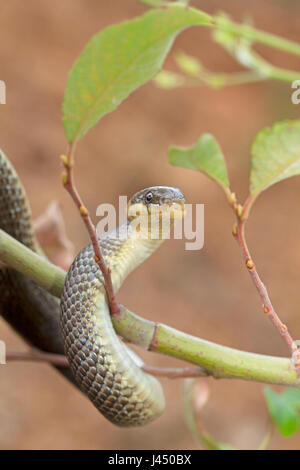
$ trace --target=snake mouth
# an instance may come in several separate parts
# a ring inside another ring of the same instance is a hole
[[[182,219],[185,215],[186,211],[185,206],[185,202],[181,201],[177,201],[179,202],[173,202],[167,205],[167,212],[169,213],[171,221],[172,220]]]
[[[151,214],[159,214],[159,217],[164,217],[169,216],[171,220],[175,220],[179,218],[183,218],[185,214],[185,198],[181,190],[177,188],[166,186],[151,186],[153,187],[146,188],[136,193],[130,200],[128,204],[128,217],[131,219],[137,216],[151,216]]]
[[[185,199],[183,194],[180,189],[166,186],[154,186],[142,190],[135,194],[130,200],[128,206],[128,221],[133,222],[139,221],[139,228],[135,230],[139,232],[138,238],[162,239],[169,238],[170,227],[181,221],[185,215]]]

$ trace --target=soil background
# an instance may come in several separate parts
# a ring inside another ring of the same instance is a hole
[[[96,222],[96,207],[102,202],[117,204],[119,195],[130,195],[144,187],[160,184],[179,186],[184,192],[188,201],[205,203],[205,245],[201,251],[185,251],[183,241],[170,241],[130,276],[117,296],[125,305],[146,318],[163,322],[197,336],[228,346],[271,355],[287,356],[285,344],[262,312],[261,303],[242,261],[239,251],[231,235],[233,217],[219,188],[205,176],[168,165],[167,151],[170,144],[191,145],[203,132],[210,132],[218,139],[227,158],[232,188],[242,202],[247,195],[251,142],[260,129],[282,119],[299,117],[300,106],[292,105],[290,84],[266,81],[260,83],[230,87],[217,91],[202,87],[164,92],[150,83],[138,90],[112,114],[104,118],[79,144],[75,172],[79,189]],[[67,74],[78,55],[92,35],[109,25],[142,14],[147,8],[133,0],[115,0],[111,2],[95,0],[27,0],[2,0],[0,26],[0,77],[7,85],[7,104],[0,106],[0,144],[15,166],[27,190],[34,216],[40,215],[52,199],[60,200],[69,236],[79,251],[89,240],[70,198],[61,186],[59,155],[67,150],[61,119],[61,106]],[[189,449],[198,448],[185,424],[182,407],[182,381],[162,380],[168,403],[164,415],[151,425],[138,429],[119,429],[104,419],[83,395],[46,364],[13,363],[0,367],[0,449]],[[271,188],[262,195],[255,205],[247,231],[249,246],[275,307],[295,338],[300,338],[299,284],[300,272],[300,195],[299,178],[292,178]],[[264,385],[241,381],[209,379],[211,398],[203,413],[202,422],[216,438],[241,448],[257,448],[266,431],[267,413],[262,392]],[[300,41],[300,5],[298,1],[253,0],[243,1],[199,0],[193,4],[212,14],[222,9],[238,21],[251,18],[256,27],[296,41]],[[196,56],[211,70],[217,72],[234,72],[242,69],[221,48],[213,43],[208,29],[192,28],[179,36],[174,47]],[[256,48],[272,63],[300,71],[300,59],[262,46]],[[23,350],[27,345],[0,319],[0,336],[11,350]],[[276,431],[270,448],[299,448],[299,434],[284,440]],[[183,363],[152,353],[141,353],[147,362],[154,365],[179,365]],[[171,53],[165,65],[172,70],[174,66]]]

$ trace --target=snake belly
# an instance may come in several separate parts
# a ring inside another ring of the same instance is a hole
[[[68,273],[61,299],[61,326],[65,347],[65,352],[76,380],[80,387],[98,409],[108,420],[120,426],[136,426],[146,424],[160,415],[164,409],[165,400],[160,383],[152,376],[143,372],[135,356],[119,339],[114,330],[112,324],[103,284],[103,276],[94,260],[94,254],[92,246],[88,245],[76,257]],[[140,240],[131,240],[130,235],[124,240],[109,237],[99,240],[104,258],[111,271],[114,289],[117,290],[127,275],[156,249],[162,241]]]

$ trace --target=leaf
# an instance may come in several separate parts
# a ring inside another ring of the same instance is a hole
[[[286,437],[290,436],[296,432],[299,428],[299,415],[295,407],[293,402],[285,392],[279,395],[275,393],[272,389],[266,388],[264,392],[270,414],[278,428],[281,434]]]
[[[173,72],[168,71],[166,70],[162,70],[155,76],[154,81],[157,87],[167,90],[182,86],[185,82],[185,77],[182,76]]]
[[[108,27],[93,37],[75,63],[68,77],[63,106],[63,121],[66,135],[69,142],[74,142],[81,138],[88,130],[98,122],[100,118],[116,109],[121,102],[134,90],[154,77],[161,68],[165,58],[177,34],[187,27],[194,25],[206,25],[211,24],[210,16],[196,9],[174,4],[164,9],[158,10],[151,10],[142,16],[132,20]]]
[[[238,55],[243,50],[240,50],[244,48],[249,49],[253,41],[247,37],[244,36],[233,29],[231,27],[233,23],[231,18],[226,12],[221,12],[215,16],[215,20],[216,28],[212,32],[212,36],[215,41],[226,49],[230,53],[234,55]],[[251,25],[251,18],[250,21],[243,22],[242,25],[243,26]]]
[[[282,394],[282,395],[287,402],[296,410],[300,410],[300,390],[295,388],[288,388],[290,389],[286,389]]]
[[[169,151],[169,160],[171,164],[202,172],[219,184],[226,192],[229,187],[229,182],[224,157],[222,152],[215,138],[210,134],[203,134],[199,140],[195,144],[190,147],[185,148],[181,147],[172,147]]]
[[[250,191],[252,195],[256,196],[270,186],[289,177],[300,174],[300,119],[293,121],[285,121],[274,124],[272,128],[266,128],[259,132],[253,143],[251,151],[252,155],[252,165],[250,177]]]
[[[184,72],[188,75],[192,76],[193,77],[199,77],[200,74],[202,70],[202,66],[198,59],[183,52],[179,51],[173,56],[178,67]]]

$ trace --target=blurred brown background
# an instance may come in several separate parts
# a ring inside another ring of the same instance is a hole
[[[163,184],[179,186],[184,192],[188,202],[205,202],[205,247],[200,251],[185,251],[182,241],[170,241],[129,277],[119,294],[120,301],[139,314],[224,345],[267,354],[286,355],[286,346],[262,312],[260,300],[242,263],[240,254],[231,234],[233,218],[220,190],[202,175],[170,166],[167,160],[167,149],[170,144],[189,145],[204,132],[214,133],[227,157],[232,188],[242,201],[246,196],[250,163],[249,150],[252,139],[261,128],[281,119],[299,117],[300,106],[291,104],[289,84],[268,81],[263,83],[231,87],[216,92],[203,87],[165,92],[149,83],[136,92],[115,112],[107,117],[83,139],[79,146],[75,171],[79,189],[93,215],[100,202],[117,203],[119,194],[130,194],[148,185]],[[143,13],[147,9],[135,0],[115,0],[111,2],[95,0],[14,0],[2,1],[0,27],[0,78],[7,84],[7,104],[0,106],[0,144],[16,167],[27,190],[34,216],[38,216],[53,198],[61,201],[68,232],[78,251],[88,240],[80,219],[68,196],[61,187],[59,155],[67,149],[61,119],[61,106],[67,74],[73,62],[92,35],[106,26]],[[27,363],[13,363],[0,367],[0,449],[76,449],[197,448],[185,425],[182,409],[182,382],[162,380],[167,399],[167,410],[157,422],[140,429],[118,429],[104,419],[84,396],[47,365]],[[276,308],[296,339],[300,337],[299,287],[300,255],[299,178],[294,178],[273,187],[260,197],[254,209],[248,228],[249,245]],[[227,380],[217,381],[210,379],[212,394],[210,402],[203,413],[203,422],[216,438],[243,448],[257,448],[265,432],[267,419],[261,384]],[[243,1],[199,0],[193,4],[210,13],[223,9],[239,21],[250,16],[257,27],[296,41],[300,40],[300,5],[298,1],[253,0]],[[194,28],[180,35],[174,46],[200,58],[208,68],[215,71],[233,72],[241,69],[221,48],[212,43],[208,29]],[[300,70],[299,59],[261,46],[264,57],[276,64]],[[8,349],[25,349],[27,345],[1,320],[0,338],[6,341]],[[299,434],[290,439],[282,439],[276,431],[271,448],[299,448]],[[143,355],[151,365],[179,365],[178,361],[151,353]],[[172,69],[172,61],[169,57],[167,65]]]

